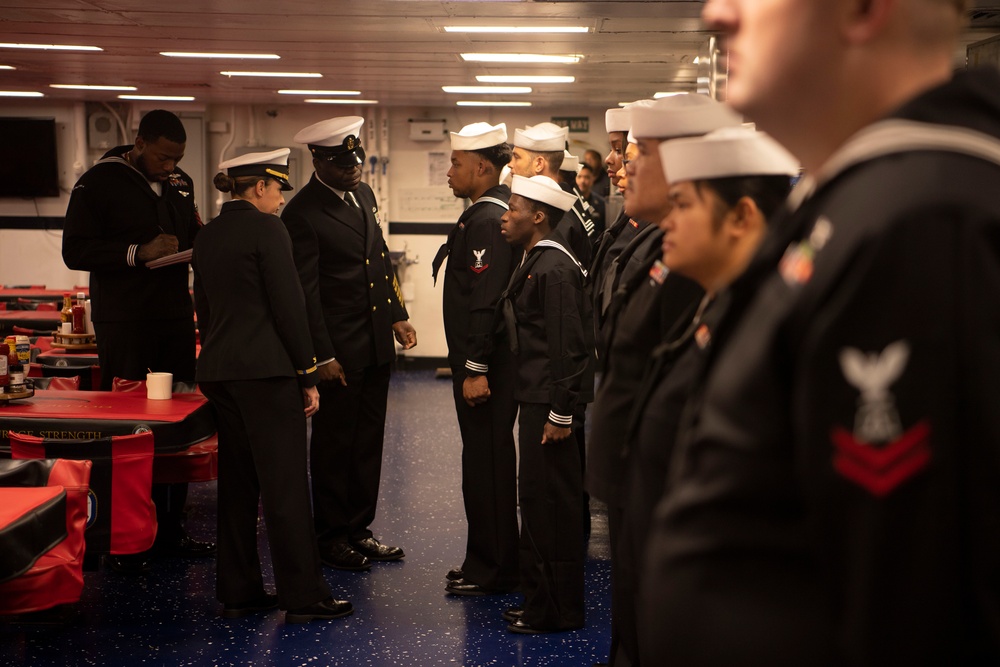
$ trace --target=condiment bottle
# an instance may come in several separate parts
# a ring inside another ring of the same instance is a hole
[[[60,321],[63,323],[72,323],[72,298],[71,293],[63,293],[63,306],[60,315]]]
[[[9,384],[10,379],[9,374],[8,353],[8,345],[5,343],[0,343],[0,392],[5,391]]]
[[[9,367],[9,380],[8,391],[11,393],[20,393],[25,391],[25,375],[23,366],[19,363]]]
[[[18,363],[18,357],[16,349],[16,335],[6,336],[4,342],[8,348],[7,356],[9,366]]]
[[[76,302],[72,307],[72,334],[86,334],[86,326],[85,303],[86,295],[82,292],[78,292]]]

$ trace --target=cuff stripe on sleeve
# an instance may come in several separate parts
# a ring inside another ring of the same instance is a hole
[[[478,373],[484,374],[488,372],[489,368],[488,364],[482,364],[467,360],[465,365],[466,369],[473,372]]]
[[[573,419],[572,415],[566,416],[560,415],[552,411],[550,411],[548,418],[549,421],[559,426],[565,427],[569,427],[572,425]]]

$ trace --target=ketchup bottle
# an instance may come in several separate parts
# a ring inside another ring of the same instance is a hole
[[[84,300],[85,296],[82,292],[77,294],[77,301],[72,307],[72,334],[86,334],[86,321]]]

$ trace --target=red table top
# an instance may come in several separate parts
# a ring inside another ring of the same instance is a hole
[[[38,330],[53,331],[58,328],[61,318],[61,313],[57,311],[15,310],[0,310],[0,331],[6,335],[11,335],[14,326]]]
[[[16,320],[20,319],[41,320],[55,322],[59,322],[62,314],[58,311],[19,310],[0,310],[0,319],[5,320]]]
[[[79,391],[59,391],[37,390],[33,397],[8,403],[0,408],[0,420],[12,417],[35,417],[49,419],[90,419],[136,421],[180,422],[208,401],[201,393],[176,394],[169,400],[148,400],[144,391],[127,392]]]
[[[0,301],[14,301],[19,298],[23,298],[37,300],[55,300],[62,301],[64,294],[69,293],[75,298],[77,293],[81,291],[89,295],[89,289],[56,290],[50,289],[18,288],[18,289],[0,288]]]
[[[12,431],[56,439],[86,439],[128,434],[148,429],[153,432],[157,453],[179,451],[212,435],[215,431],[214,412],[205,397],[199,393],[174,394],[171,400],[148,400],[144,391],[126,392],[37,390],[33,397],[0,404],[0,457],[9,450],[8,433]]]

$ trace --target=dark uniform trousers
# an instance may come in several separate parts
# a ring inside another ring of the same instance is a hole
[[[513,428],[517,413],[517,404],[514,398],[515,371],[509,350],[503,344],[491,356],[487,378],[490,389],[490,398],[486,403],[473,407],[468,406],[463,396],[463,384],[467,374],[463,366],[452,366],[454,398],[463,443],[462,458],[464,504],[469,528],[465,560],[462,568],[465,578],[491,590],[511,590],[518,585],[517,466]]]
[[[306,457],[306,428],[301,390],[295,378],[276,377],[263,379],[200,383],[201,389],[216,407],[219,424],[219,446],[217,596],[222,603],[237,604],[260,598],[264,593],[257,544],[258,504],[262,502],[279,602],[281,609],[298,609],[331,597],[324,582],[310,512]]]
[[[193,318],[167,320],[143,321],[93,322],[101,367],[101,391],[111,391],[114,377],[132,380],[145,380],[149,370],[172,373],[174,381],[194,382],[196,341]],[[188,483],[153,484],[151,496],[156,508],[158,527],[155,545],[169,548],[184,536],[183,515],[188,493]]]
[[[532,626],[552,630],[580,628],[584,623],[584,545],[580,503],[582,488],[581,464],[576,437],[572,434],[564,441],[541,444],[544,426],[548,419],[550,408],[547,404],[521,403],[519,417],[519,492],[521,515],[520,563],[522,592],[525,597],[523,621]]]
[[[373,536],[369,526],[375,519],[382,460],[384,430],[391,363],[345,371],[347,386],[343,386],[339,381],[321,382],[318,386],[321,396],[321,408],[312,418],[312,431],[310,455],[316,530],[321,550],[337,542],[361,540]]]

